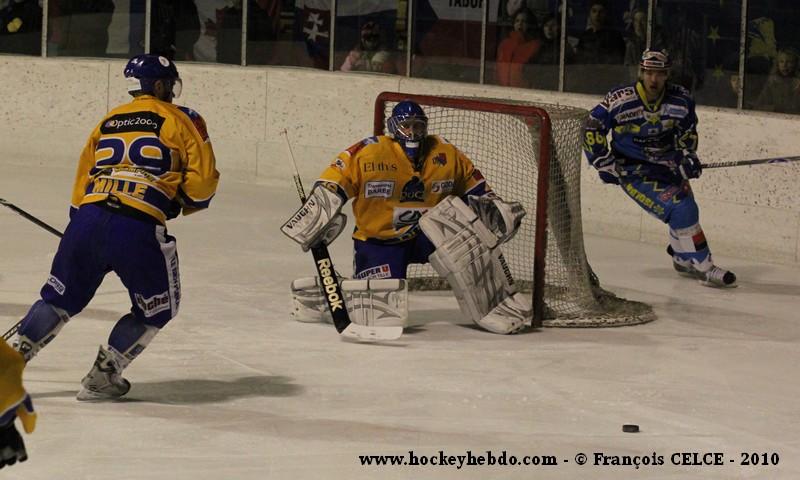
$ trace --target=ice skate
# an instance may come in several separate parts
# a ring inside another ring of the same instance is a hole
[[[683,260],[676,256],[674,250],[670,244],[667,248],[667,252],[671,257],[673,261],[673,266],[676,272],[677,272],[683,276],[692,277],[696,277],[695,269],[694,268],[689,260]]]
[[[734,273],[716,266],[713,266],[705,272],[696,271],[696,275],[702,285],[721,288],[732,288],[737,286],[736,281],[736,277]]]
[[[130,389],[130,383],[121,376],[121,369],[113,354],[101,346],[93,366],[89,373],[82,379],[81,383],[82,387],[76,398],[80,401],[95,401],[114,400],[126,394]]]
[[[672,256],[674,269],[680,274],[688,277],[697,278],[702,285],[706,286],[722,288],[732,288],[737,286],[736,281],[736,275],[732,272],[713,265],[706,271],[700,271],[695,268],[689,260],[682,260],[676,256],[671,246],[668,246],[667,253]]]

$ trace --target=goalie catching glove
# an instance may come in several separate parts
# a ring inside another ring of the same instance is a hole
[[[475,212],[482,223],[498,237],[499,243],[504,243],[512,239],[519,228],[526,213],[521,203],[517,202],[506,202],[496,195],[492,194],[481,196],[468,196],[469,204],[470,208]]]
[[[334,241],[346,226],[346,216],[340,212],[344,202],[343,198],[327,187],[336,188],[335,184],[318,183],[312,190],[305,203],[281,228],[282,232],[300,245],[304,252],[321,244],[328,245]]]

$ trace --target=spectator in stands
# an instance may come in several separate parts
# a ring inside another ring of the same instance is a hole
[[[585,64],[623,64],[625,52],[625,43],[621,34],[608,26],[608,10],[604,0],[592,0],[590,4],[588,28],[580,35],[577,49],[578,63]]]
[[[540,41],[541,45],[538,53],[532,61],[537,64],[542,64],[557,65],[560,61],[560,18],[553,15],[547,15],[542,22]],[[572,62],[574,57],[574,51],[568,41],[566,42],[565,62],[568,64]]]
[[[193,0],[152,0],[151,53],[163,56],[171,60],[188,61],[194,60],[193,47],[200,34],[200,25],[197,8]]]
[[[37,55],[41,53],[41,41],[42,9],[39,5],[38,0],[9,0],[5,2],[0,1],[0,53],[24,54]]]
[[[115,6],[113,0],[50,0],[48,4],[49,14],[50,43],[48,45],[48,52],[53,55],[70,56],[85,56],[102,57],[106,56],[106,48],[108,41],[108,27],[111,21]]]
[[[341,66],[341,71],[363,71],[385,73],[393,74],[397,72],[393,56],[391,52],[383,46],[381,31],[379,24],[372,21],[368,21],[361,27],[359,42],[349,53]]]
[[[647,46],[647,16],[645,11],[636,8],[631,14],[631,20],[630,29],[625,39],[625,54],[624,65],[631,67],[632,76],[629,80],[634,81],[638,78],[639,62],[642,54]]]
[[[629,80],[633,82],[638,79],[640,58],[647,46],[647,13],[646,9],[636,8],[630,14],[630,27],[625,37],[625,52],[624,65],[629,66],[631,75]],[[665,44],[660,27],[654,27],[651,42],[651,48],[656,49],[663,49]]]
[[[523,73],[524,65],[533,62],[541,47],[541,40],[534,33],[537,23],[535,15],[526,8],[522,8],[514,15],[513,29],[505,39],[499,45],[497,55],[496,81],[500,85],[527,88],[531,86],[531,82]]]
[[[800,113],[800,77],[798,77],[798,52],[792,48],[779,49],[770,74],[764,87],[755,104],[755,108],[762,110],[773,111],[781,113]]]
[[[216,14],[217,33],[216,60],[218,63],[241,64],[241,53],[242,19],[243,11],[241,1],[234,1],[223,7],[217,9]]]

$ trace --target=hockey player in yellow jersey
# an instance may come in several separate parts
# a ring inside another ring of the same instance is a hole
[[[466,155],[445,139],[427,132],[428,119],[420,105],[406,99],[396,105],[387,121],[388,135],[366,138],[339,154],[323,172],[304,206],[293,215],[281,229],[285,234],[300,244],[304,251],[320,243],[330,244],[345,227],[346,218],[339,210],[351,198],[355,224],[354,238],[354,276],[356,280],[370,280],[356,284],[344,282],[341,287],[370,289],[380,284],[379,279],[405,279],[409,263],[430,263],[451,282],[463,310],[481,326],[496,333],[513,333],[523,327],[528,311],[516,304],[512,305],[514,319],[488,319],[488,314],[502,302],[507,308],[516,291],[498,247],[514,235],[525,213],[520,203],[504,201],[493,192],[480,172]],[[310,322],[316,308],[318,286],[308,278],[294,281],[295,316]],[[475,256],[463,255],[461,250],[474,243],[478,244]],[[464,235],[449,243],[456,233]],[[484,278],[475,278],[477,270]],[[404,322],[404,312],[397,315]]]
[[[60,329],[89,303],[106,274],[113,270],[128,290],[132,308],[113,327],[106,346],[101,346],[93,367],[82,381],[78,400],[101,400],[118,398],[128,392],[131,384],[121,376],[122,370],[140,354],[162,327],[177,315],[180,299],[180,279],[175,238],[167,234],[166,221],[182,213],[186,215],[208,207],[215,193],[219,176],[211,143],[202,117],[191,109],[173,105],[172,100],[180,94],[182,83],[175,65],[163,56],[139,55],[129,61],[124,70],[133,101],[110,111],[93,130],[80,156],[70,208],[70,220],[52,264],[50,275],[40,293],[41,297],[22,320],[16,346],[28,362],[56,336]]]
[[[22,374],[24,366],[24,359],[18,352],[14,350],[4,341],[0,341],[0,469],[7,465],[12,465],[18,462],[23,462],[27,460],[27,454],[24,442],[15,426],[14,419],[19,418],[26,433],[32,433],[35,427],[36,417],[30,397],[24,389],[22,383]]]

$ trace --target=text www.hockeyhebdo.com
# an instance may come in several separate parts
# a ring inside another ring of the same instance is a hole
[[[426,466],[449,467],[459,469],[476,466],[554,466],[569,464],[606,467],[611,466],[629,466],[636,469],[669,465],[685,467],[723,467],[727,465],[754,467],[776,467],[780,461],[779,452],[753,452],[745,451],[733,453],[713,451],[676,451],[664,453],[654,452],[642,455],[619,455],[602,452],[578,453],[573,456],[559,457],[555,455],[531,455],[519,456],[511,454],[504,450],[497,454],[490,450],[474,453],[470,450],[458,455],[448,454],[441,450],[431,455],[418,454],[411,449],[405,455],[358,455],[361,466]]]
[[[548,455],[528,455],[519,457],[502,451],[498,454],[488,451],[477,453],[468,450],[463,455],[450,455],[441,450],[432,455],[420,455],[411,450],[405,455],[359,455],[359,460],[363,466],[443,466],[455,467],[457,470],[467,466],[502,466],[527,465],[531,466],[542,465],[558,465],[559,461],[556,456]]]

